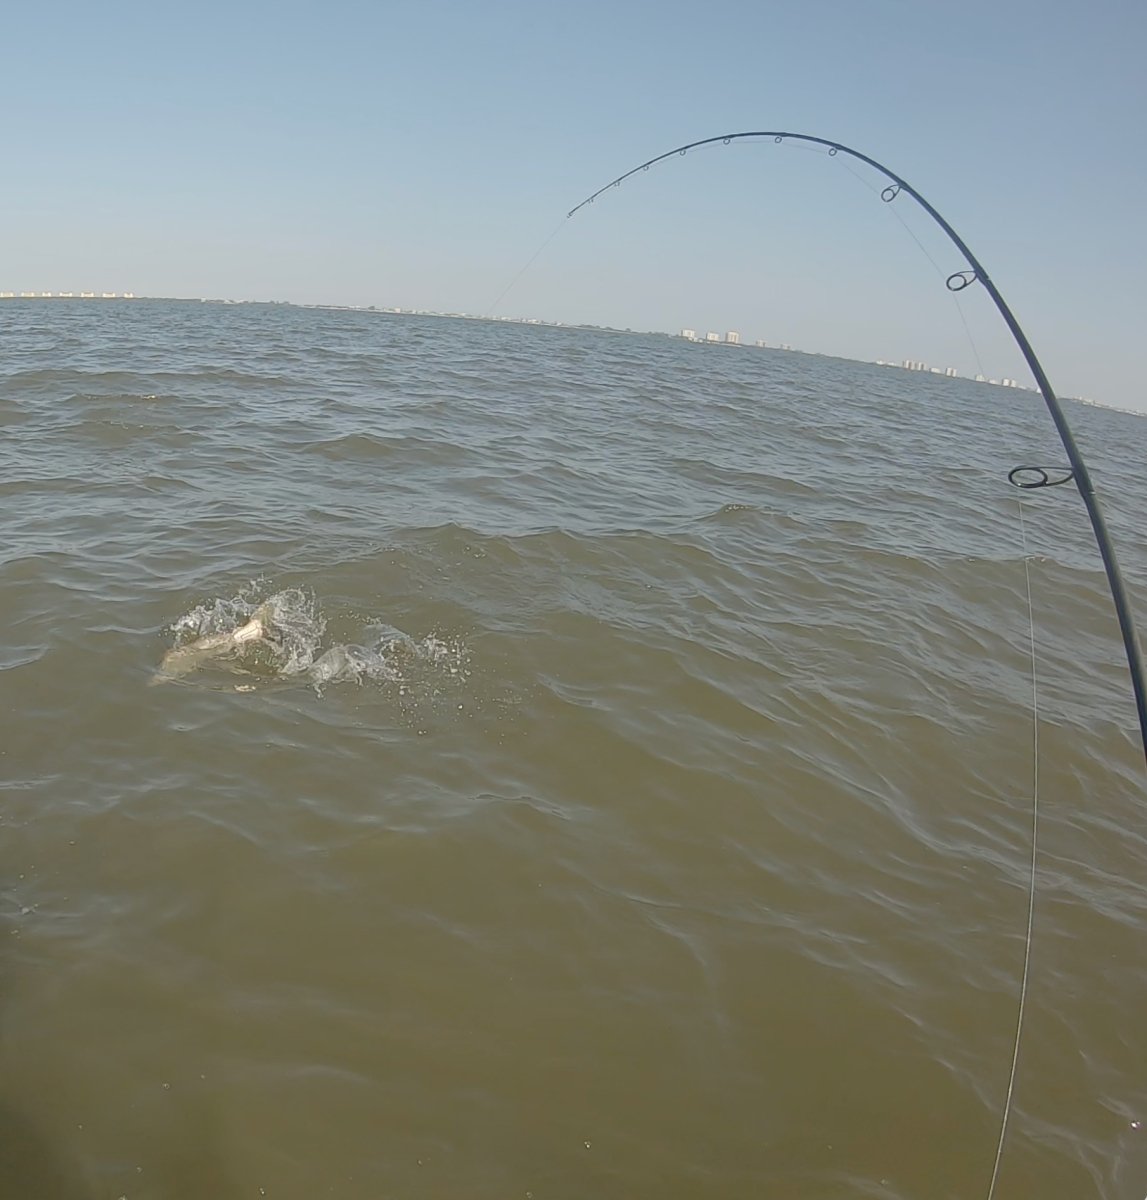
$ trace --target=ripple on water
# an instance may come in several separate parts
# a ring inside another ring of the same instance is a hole
[[[0,557],[0,701],[5,715],[0,1102],[102,1195],[321,1195],[963,1195],[982,1190],[1006,1082],[1025,917],[1033,742],[1024,548],[1006,469],[1053,446],[1032,403],[988,388],[781,352],[719,353],[661,338],[291,308],[153,303],[124,307],[6,306],[11,359],[0,381],[0,481],[8,533]],[[1022,497],[1035,600],[1043,834],[1030,1007],[1003,1183],[1015,1195],[1124,1197],[1135,1177],[1147,1057],[1132,1016],[1144,993],[1141,774],[1109,603],[1085,524],[1063,497]],[[1144,554],[1141,420],[1080,409],[1079,424],[1122,490],[1109,499],[1138,604]],[[39,1194],[28,1165],[0,1175],[11,1194]],[[181,668],[164,688],[146,686],[169,655]],[[202,653],[259,619],[259,637]]]

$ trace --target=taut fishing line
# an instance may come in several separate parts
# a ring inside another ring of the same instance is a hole
[[[561,220],[539,246],[530,258],[502,290],[489,306],[485,314],[487,318],[491,316],[508,293],[513,288],[545,250],[569,220],[568,216]]]
[[[1106,574],[1127,659],[1144,754],[1147,760],[1147,695],[1141,653],[1125,585],[1091,478],[1062,408],[1031,345],[992,279],[955,230],[917,190],[880,162],[836,141],[784,131],[746,131],[703,139],[680,146],[637,165],[588,196],[567,213],[566,221],[607,191],[659,163],[703,146],[772,138],[773,142],[841,158],[843,166],[871,191],[877,190],[847,163],[848,158],[862,162],[890,182],[878,193],[883,202],[892,206],[902,192],[912,197],[962,255],[967,266],[946,276],[899,212],[892,212],[943,279],[954,300],[982,375],[984,370],[957,294],[977,282],[986,290],[1013,337],[1034,378],[1071,464],[1065,469],[1025,465],[1009,471],[1008,482],[1026,491],[1074,482],[1087,511]],[[1039,701],[1035,628],[1030,565],[1022,498],[1017,497],[1025,574],[1032,681],[1033,756],[1030,869],[1028,875],[1025,942],[1012,1055],[987,1200],[995,1198],[1012,1111],[1031,966],[1038,860],[1039,808]],[[564,221],[548,237],[490,307],[492,311],[556,236]]]
[[[887,204],[888,210],[915,244],[933,268],[940,279],[946,280],[945,273],[900,212],[897,205]],[[961,303],[959,292],[948,289],[981,376],[986,374],[974,339]],[[850,165],[846,159],[840,164],[866,188],[875,195],[880,191]]]
[[[1025,498],[1016,496],[1021,537],[1028,616],[1028,631],[1032,684],[1032,757],[1031,850],[1027,894],[1027,913],[1024,944],[1024,950],[1012,1053],[996,1151],[986,1200],[994,1200],[1000,1173],[1013,1105],[1022,1036],[1025,1020],[1032,952],[1037,879],[1039,832],[1039,726],[1040,722],[1037,653],[1030,562],[1023,508]]]

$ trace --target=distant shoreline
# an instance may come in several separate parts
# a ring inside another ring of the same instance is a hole
[[[721,340],[718,335],[686,336],[686,332],[675,334],[662,330],[639,330],[584,323],[570,323],[533,317],[489,315],[371,305],[346,305],[273,300],[236,299],[209,297],[145,296],[130,292],[94,292],[0,291],[0,301],[127,301],[133,303],[174,303],[287,307],[312,310],[370,313],[382,316],[409,316],[452,319],[647,336],[655,336],[702,345],[754,350],[759,349],[834,358],[865,365],[911,370],[933,377],[961,379],[966,382],[1033,392],[1038,390],[1015,380],[962,376],[950,369],[931,368],[921,362],[906,359],[903,364],[880,359],[855,359],[823,352],[803,350],[789,345],[771,345],[760,341]],[[1091,406],[1144,415],[1143,411],[1123,408],[1084,397],[1064,396],[1060,398]]]

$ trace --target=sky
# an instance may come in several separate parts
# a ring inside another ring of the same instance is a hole
[[[837,140],[885,163],[927,197],[962,235],[1007,298],[1060,393],[1147,412],[1142,353],[1147,275],[1145,123],[1147,119],[1147,6],[1140,0],[792,0],[788,3],[474,0],[143,3],[40,3],[6,6],[0,62],[5,104],[0,291],[93,291],[431,309],[546,319],[647,330],[739,331],[744,338],[862,359],[911,359],[1030,381],[981,287],[952,296],[943,278],[966,265],[906,196],[884,205],[872,170],[783,142],[718,144],[660,164],[565,220],[574,204],[633,165],[689,141],[744,130],[787,130]]]

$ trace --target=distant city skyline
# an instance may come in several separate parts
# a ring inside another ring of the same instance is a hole
[[[79,298],[132,299],[136,298],[134,292],[80,291],[12,291],[0,290],[0,299],[70,299]]]
[[[46,291],[90,290],[465,311],[539,313],[564,322],[673,331],[694,324],[850,358],[914,359],[954,366],[963,374],[1024,379],[1022,362],[981,288],[952,297],[943,279],[966,265],[915,204],[881,202],[879,179],[862,164],[772,140],[709,146],[640,173],[567,221],[572,206],[621,172],[689,140],[768,127],[838,139],[900,171],[965,237],[1011,304],[1059,391],[1093,395],[1117,407],[1147,407],[1138,359],[1147,232],[1141,219],[1147,164],[1137,153],[1147,89],[1139,48],[1147,39],[1147,6],[1078,0],[914,4],[906,0],[821,0],[782,6],[718,0],[702,12],[694,3],[586,0],[574,8],[501,0],[485,5],[381,5],[342,0],[280,12],[259,4],[204,0],[194,11],[111,0],[102,5],[15,5],[7,15],[2,56],[9,93],[30,98],[6,133],[6,159],[18,184],[7,191],[2,252],[5,278]]]
[[[609,332],[674,337],[700,343],[778,350],[818,356],[839,357],[872,365],[897,367],[997,386],[1036,390],[1010,377],[992,378],[981,373],[962,377],[954,367],[932,367],[923,361],[906,359],[898,362],[877,358],[837,355],[811,348],[802,348],[784,343],[770,343],[758,337],[750,343],[744,342],[739,331],[729,330],[723,334],[709,330],[703,338],[693,329],[682,329],[675,335],[666,330],[622,328],[582,322],[574,323],[529,316],[497,314],[477,314],[429,309],[405,309],[395,306],[330,304],[238,298],[170,296],[142,296],[133,292],[0,290],[0,300],[61,300],[82,299],[231,304],[262,304],[341,311],[368,312],[397,315],[410,315],[512,323],[562,328],[600,329]],[[1087,397],[1060,393],[1065,398],[1091,404],[1098,403]]]
[[[148,296],[129,291],[80,290],[0,289],[0,300],[23,299],[77,299],[182,300],[193,302],[288,304],[292,306],[452,317],[467,319],[502,320],[526,324],[608,329],[618,332],[635,332],[632,328],[585,322],[572,322],[537,317],[513,316],[491,313],[473,313],[424,308],[405,308],[376,304],[339,304],[286,300],[184,296]],[[682,328],[676,336],[686,340],[777,349],[820,355],[824,354],[882,366],[894,366],[1007,387],[1035,390],[1034,384],[1027,384],[1002,374],[998,379],[982,370],[962,375],[954,366],[934,367],[922,360],[905,358],[898,361],[859,355],[838,354],[817,348],[794,347],[791,343],[770,342],[762,338],[754,338],[751,343],[744,343],[738,330],[707,331],[703,337],[691,328]],[[1081,399],[1088,403],[1098,403],[1086,396],[1061,392],[1066,398]],[[635,331],[670,336],[668,329],[642,329]]]

